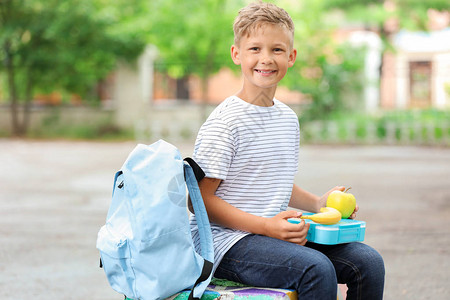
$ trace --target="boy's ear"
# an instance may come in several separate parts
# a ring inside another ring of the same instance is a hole
[[[296,49],[292,49],[289,55],[288,66],[288,67],[292,67],[294,65],[296,58],[297,54],[297,50]]]
[[[231,57],[233,61],[236,65],[240,65],[241,64],[240,60],[240,56],[239,49],[237,46],[233,45],[231,47]]]

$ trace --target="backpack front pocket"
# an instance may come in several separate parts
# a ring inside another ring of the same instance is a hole
[[[111,286],[114,290],[131,298],[139,298],[135,294],[135,275],[131,263],[130,251],[127,237],[120,237],[111,232],[105,224],[100,230],[98,234],[97,244],[97,248],[100,252],[102,262],[104,271]]]

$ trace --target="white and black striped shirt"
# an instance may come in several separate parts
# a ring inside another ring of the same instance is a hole
[[[193,158],[205,172],[206,177],[217,178],[222,180],[217,190],[216,195],[236,207],[246,212],[263,217],[272,217],[279,213],[287,208],[292,191],[294,176],[298,169],[299,129],[298,119],[295,113],[286,105],[276,99],[273,106],[267,107],[253,105],[233,95],[223,101],[212,113],[200,129],[196,140]],[[227,251],[240,239],[249,233],[224,227],[211,223],[214,242],[215,258],[214,271]],[[191,223],[196,250],[200,251],[196,219],[191,215]]]

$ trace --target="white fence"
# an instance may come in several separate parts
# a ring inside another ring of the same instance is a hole
[[[402,122],[378,122],[369,120],[366,122],[344,122],[313,122],[307,123],[301,126],[302,137],[305,142],[312,143],[327,143],[368,144],[410,145],[427,145],[450,146],[450,121],[440,123],[430,122],[422,123],[418,122],[414,123]]]
[[[428,123],[414,123],[416,124],[387,122],[382,125],[370,122],[359,124],[355,122],[348,122],[344,124],[336,122],[312,122],[310,123],[301,124],[301,135],[302,143],[315,144],[366,144],[409,145],[450,146],[450,121],[442,124]],[[166,121],[156,121],[136,124],[136,138],[141,141],[156,140],[160,138],[171,141],[190,140],[194,140],[200,126],[200,122],[195,122],[183,120],[166,119]]]
[[[368,119],[360,122],[342,122],[330,121],[300,122],[302,143],[319,144],[376,144],[399,145],[419,145],[450,146],[450,120],[421,122],[401,121],[384,121]],[[193,141],[205,118],[215,106],[206,106],[174,103],[173,105],[156,105],[140,118],[133,119],[136,139],[143,142],[150,142],[160,138],[170,141]],[[89,124],[102,119],[114,119],[114,110],[101,108],[75,107],[63,107],[54,109],[33,109],[30,127],[40,126],[50,119],[58,120],[54,126],[65,125]],[[10,114],[6,107],[0,107],[0,130],[4,132],[10,132]]]

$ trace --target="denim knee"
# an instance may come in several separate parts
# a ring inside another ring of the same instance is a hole
[[[359,267],[363,276],[363,280],[364,280],[378,286],[384,286],[385,270],[384,261],[381,255],[374,249],[370,248],[371,251],[366,251],[360,260],[363,260],[363,264]]]
[[[348,299],[382,299],[383,297],[385,274],[384,262],[382,256],[374,249],[361,243],[360,250],[357,256],[353,256],[350,266],[353,271],[348,273],[348,279],[347,284],[349,288],[347,295]]]
[[[334,267],[331,261],[325,256],[315,258],[318,260],[313,261],[311,266],[309,270],[306,271],[313,276],[317,276],[318,278],[324,280],[325,278],[327,282],[333,281],[336,281],[331,284],[337,283],[336,280],[337,281]]]
[[[299,295],[299,299],[336,299],[337,281],[335,269],[331,261],[324,255],[318,252],[309,261],[310,265],[303,273],[303,277],[299,280],[297,290]]]
[[[354,258],[353,262],[361,276],[362,281],[370,282],[374,284],[379,284],[380,282],[384,282],[385,272],[384,262],[382,256],[374,249],[370,247],[366,247],[363,251],[359,252],[358,259]]]

